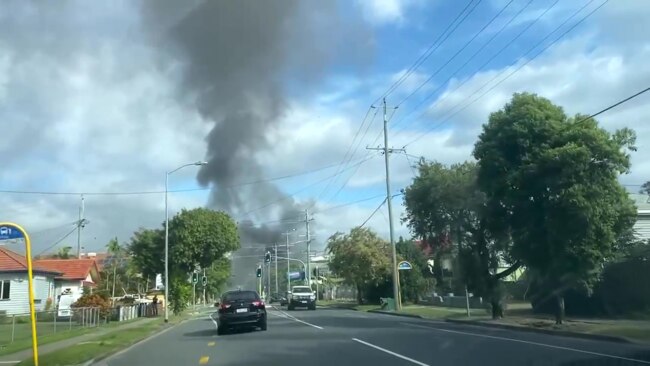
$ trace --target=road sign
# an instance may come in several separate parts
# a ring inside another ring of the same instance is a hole
[[[27,264],[28,280],[28,296],[30,313],[32,341],[33,363],[35,366],[39,366],[37,333],[36,326],[36,316],[35,309],[33,273],[31,253],[31,244],[29,236],[23,228],[16,224],[7,222],[0,222],[0,241],[23,239],[25,246],[25,256]]]
[[[398,270],[410,270],[412,269],[412,265],[407,261],[402,261],[398,263]]]
[[[0,226],[0,240],[7,240],[24,239],[24,235],[23,234],[19,229],[12,225],[2,225],[4,226]]]

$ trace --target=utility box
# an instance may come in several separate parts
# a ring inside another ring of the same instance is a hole
[[[396,308],[395,303],[395,299],[393,298],[380,298],[381,310],[390,311],[395,311]]]

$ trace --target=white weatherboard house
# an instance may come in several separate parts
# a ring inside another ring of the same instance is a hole
[[[27,263],[25,257],[4,247],[0,246],[0,314],[11,315],[23,315],[29,314],[28,279]],[[35,303],[36,311],[44,311],[46,306],[47,299],[53,297],[54,293],[54,277],[60,275],[60,273],[34,265],[33,272]]]
[[[638,239],[646,240],[650,239],[650,196],[646,194],[630,194],[630,197],[634,202],[637,208],[637,217],[636,221],[634,225],[634,230],[636,235]]]

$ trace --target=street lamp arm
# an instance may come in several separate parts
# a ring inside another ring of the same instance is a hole
[[[199,161],[197,161],[197,162],[185,164],[171,171],[167,172],[167,175],[171,174],[179,170],[189,166],[196,166],[207,165],[207,162]]]
[[[291,261],[295,261],[299,262],[304,266],[302,267],[306,267],[306,264],[302,261],[298,259],[284,257],[276,256],[277,259],[283,259]]]

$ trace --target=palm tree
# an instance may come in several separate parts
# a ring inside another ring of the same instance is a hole
[[[118,264],[119,254],[121,253],[122,249],[116,237],[116,238],[110,240],[106,247],[107,247],[108,252],[112,257],[111,261],[113,265],[113,278],[112,293],[111,298],[115,297],[116,272]]]

